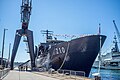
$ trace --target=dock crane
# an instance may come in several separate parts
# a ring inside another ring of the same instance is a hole
[[[28,43],[29,52],[30,54],[31,64],[32,70],[35,66],[35,59],[34,50],[33,35],[33,31],[29,30],[28,31],[28,27],[30,19],[31,12],[32,6],[32,0],[22,0],[21,13],[21,17],[22,29],[20,29],[16,30],[15,38],[13,47],[12,51],[11,62],[11,69],[12,71],[14,67],[13,63],[14,65],[14,61],[16,54],[20,41],[20,40],[22,36],[27,38],[26,42]]]
[[[120,33],[116,25],[115,20],[113,20],[114,25],[117,35],[119,43],[120,43]]]

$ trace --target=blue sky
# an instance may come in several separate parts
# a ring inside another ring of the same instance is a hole
[[[101,24],[101,33],[107,36],[106,42],[105,43],[103,49],[104,50],[111,45],[113,38],[114,33],[115,31],[114,26],[112,20],[115,20],[118,28],[120,31],[120,0],[33,0],[32,5],[32,13],[29,25],[29,29],[33,31],[34,33],[34,44],[36,45],[40,43],[40,42],[44,42],[45,38],[41,33],[40,31],[42,30],[46,30],[46,29],[54,31],[55,34],[67,34],[72,35],[91,34],[97,34],[98,32],[98,26],[100,22]],[[20,12],[20,8],[22,0],[0,0],[0,52],[2,49],[2,41],[3,29],[5,28],[9,29],[6,31],[5,48],[4,53],[4,57],[7,57],[8,55],[8,51],[9,43],[11,43],[13,48],[13,44],[16,30],[21,28],[21,23],[20,21],[21,17]],[[29,54],[26,53],[25,48],[26,50],[26,46],[23,42],[23,38],[22,37],[16,57],[15,61],[25,61],[29,59]],[[65,41],[65,38],[61,38],[64,39]]]

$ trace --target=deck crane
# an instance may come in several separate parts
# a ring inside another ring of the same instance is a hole
[[[115,20],[113,20],[114,25],[117,35],[119,43],[120,43],[120,33],[115,23]]]
[[[22,0],[21,13],[21,18],[22,28],[17,30],[16,31],[14,43],[12,51],[11,62],[11,71],[14,67],[14,64],[13,66],[16,54],[20,41],[20,40],[22,36],[27,38],[26,42],[28,43],[29,52],[30,54],[31,64],[32,70],[35,66],[35,59],[34,50],[33,35],[33,31],[29,30],[28,31],[28,26],[30,18],[32,6],[32,0]]]

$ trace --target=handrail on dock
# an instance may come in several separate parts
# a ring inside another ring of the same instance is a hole
[[[59,72],[57,73],[68,75],[81,76],[85,77],[85,72],[83,71],[79,71],[67,70],[60,69],[56,71]]]
[[[1,80],[7,75],[10,70],[11,69],[7,68],[3,70],[0,70],[0,80]]]

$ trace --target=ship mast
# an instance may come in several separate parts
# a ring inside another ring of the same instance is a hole
[[[99,64],[98,73],[100,73],[100,68],[102,60],[101,55],[101,39],[102,37],[100,35],[100,46],[99,57]]]
[[[114,49],[113,47],[112,52],[119,52],[118,43],[117,45],[118,41],[117,43],[117,39],[116,35],[114,35],[114,39],[113,44],[114,42]]]
[[[100,50],[98,56],[98,62],[99,60],[98,68],[98,72],[92,74],[95,78],[97,76],[99,79],[100,77],[100,69],[102,60],[101,53],[102,44],[101,43],[102,38],[101,35],[101,29],[100,25],[102,24],[99,24],[99,29],[98,33],[100,42],[99,43],[99,48]]]
[[[98,73],[100,73],[100,68],[102,60],[101,55],[101,46],[102,48],[101,43],[101,38],[102,40],[101,34],[101,30],[100,25],[102,24],[99,24],[99,30],[100,42],[100,46],[99,57],[98,55],[99,62]]]
[[[116,25],[115,20],[113,20],[114,25],[117,35],[119,43],[120,43],[120,33]]]
[[[46,43],[50,41],[51,39],[52,41],[52,36],[50,35],[53,35],[53,31],[45,30],[41,30],[41,33],[46,35]]]

